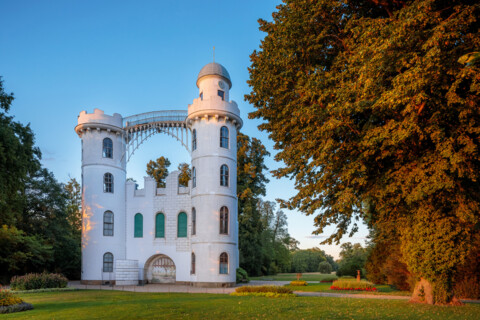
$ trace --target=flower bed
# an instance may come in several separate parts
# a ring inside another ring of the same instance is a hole
[[[229,295],[236,296],[253,296],[272,297],[277,298],[282,297],[294,297],[293,291],[290,288],[278,286],[243,286],[235,289],[235,292],[233,292]]]
[[[361,291],[377,291],[377,290],[372,282],[366,281],[364,280],[360,281],[349,279],[340,279],[333,282],[331,287],[329,288],[332,290],[340,290]]]
[[[24,301],[9,290],[3,289],[0,286],[0,314],[2,314],[22,311],[34,309],[32,305],[24,302]]]
[[[307,282],[305,281],[291,281],[290,284],[292,286],[307,286]]]
[[[336,287],[332,285],[330,288],[332,290],[342,290],[359,291],[366,291],[375,292],[378,290],[374,287],[375,288],[344,288]]]

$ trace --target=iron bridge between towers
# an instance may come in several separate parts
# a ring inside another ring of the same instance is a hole
[[[126,146],[126,151],[123,157],[126,157],[127,162],[142,143],[155,134],[160,133],[164,133],[171,136],[180,142],[190,154],[190,148],[191,134],[186,122],[188,112],[183,110],[168,110],[166,111],[156,111],[139,114],[123,118],[123,124]]]

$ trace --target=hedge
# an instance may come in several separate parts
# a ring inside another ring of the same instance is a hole
[[[40,274],[34,273],[27,274],[23,276],[15,276],[11,279],[10,283],[10,287],[14,290],[29,290],[51,288],[64,288],[67,286],[68,280],[67,278],[60,274],[44,273],[46,272]]]

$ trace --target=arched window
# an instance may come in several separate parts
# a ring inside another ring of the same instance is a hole
[[[187,237],[187,214],[183,212],[182,212],[178,214],[177,229],[177,237],[179,238],[183,237]]]
[[[192,218],[191,216],[192,222],[192,235],[195,235],[196,233],[196,210],[193,206],[192,211]]]
[[[113,272],[113,263],[114,259],[113,258],[113,254],[109,252],[108,252],[103,255],[103,272]]]
[[[219,273],[222,274],[228,274],[228,257],[227,253],[223,252],[220,256],[219,267]]]
[[[220,130],[220,147],[229,149],[229,131],[227,127],[226,126],[222,126]]]
[[[103,139],[103,157],[106,158],[113,158],[113,144],[111,139],[110,138],[107,138]]]
[[[191,274],[195,274],[195,263],[196,263],[195,259],[195,255],[192,251],[191,256]]]
[[[114,189],[113,182],[114,182],[113,175],[110,173],[105,173],[104,176],[104,192],[111,193],[115,192],[114,191]]]
[[[137,213],[134,217],[134,237],[137,238],[142,238],[143,236],[143,216],[141,213]]]
[[[228,234],[229,216],[228,208],[225,206],[223,206],[220,210],[220,234]]]
[[[197,146],[197,140],[196,129],[194,129],[192,133],[192,151],[195,150],[196,150]]]
[[[196,186],[196,169],[194,166],[192,169],[192,188],[195,188]]]
[[[220,169],[220,185],[228,187],[229,174],[229,170],[227,165],[223,164]]]
[[[114,234],[114,216],[113,212],[109,211],[105,211],[107,212],[104,212],[103,221],[103,235],[106,236],[113,236]]]
[[[157,213],[155,219],[155,237],[158,238],[165,238],[165,215],[162,213]]]

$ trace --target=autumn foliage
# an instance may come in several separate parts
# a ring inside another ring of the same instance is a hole
[[[286,0],[273,15],[273,22],[260,20],[260,29],[266,33],[259,50],[252,53],[249,84],[253,90],[245,98],[257,108],[249,117],[263,119],[259,128],[268,132],[278,152],[274,158],[283,165],[273,173],[277,178],[286,177],[294,179],[297,194],[281,203],[286,207],[315,215],[315,233],[320,234],[330,224],[337,229],[325,242],[338,242],[343,236],[358,231],[358,221],[363,220],[375,231],[373,241],[387,241],[398,245],[401,261],[415,279],[424,278],[432,284],[434,303],[447,303],[453,299],[454,280],[460,267],[466,264],[473,248],[473,237],[478,231],[480,223],[480,66],[461,58],[480,49],[480,5],[477,1],[441,0],[406,1]]]

